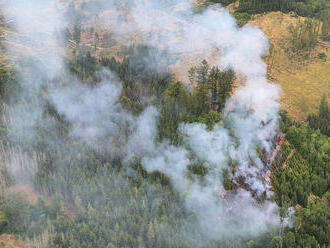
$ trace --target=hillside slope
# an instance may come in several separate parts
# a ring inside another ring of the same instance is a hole
[[[296,25],[304,18],[291,16],[290,14],[284,14],[280,12],[272,12],[266,14],[253,16],[255,17],[248,23],[260,27],[270,40],[272,47],[270,55],[267,59],[269,77],[275,82],[280,84],[283,90],[282,103],[282,108],[288,111],[291,116],[298,120],[302,120],[306,118],[309,113],[315,113],[318,108],[320,100],[323,94],[330,96],[330,83],[329,79],[330,71],[330,43],[319,40],[318,44],[308,59],[304,59],[297,57],[290,58],[290,54],[287,50],[289,45],[289,39],[290,35],[288,29],[290,25]],[[321,53],[325,53],[328,59],[321,59],[317,57]]]
[[[271,12],[266,14],[254,15],[248,24],[254,25],[262,29],[262,30],[270,40],[271,46],[270,54],[266,59],[269,77],[273,82],[280,84],[283,90],[282,103],[282,109],[287,110],[290,116],[297,120],[303,120],[311,113],[315,113],[318,107],[321,98],[324,93],[330,95],[330,84],[328,78],[330,72],[329,59],[319,59],[318,55],[322,53],[326,54],[326,58],[330,58],[330,43],[319,40],[317,46],[311,53],[307,59],[292,54],[288,52],[290,34],[288,30],[290,25],[295,26],[305,18],[279,12]],[[96,56],[113,56],[120,60],[125,55],[119,43],[108,44],[111,39],[111,26],[113,26],[115,21],[110,18],[111,11],[105,11],[97,17],[108,20],[110,26],[102,30],[97,30],[98,34],[97,45],[93,46],[95,40],[94,33],[83,32],[80,46],[87,48]],[[202,59],[207,59],[210,64],[215,62],[212,56],[206,57],[202,54],[192,52],[179,55],[179,61],[175,65],[171,66],[171,70],[179,80],[188,81],[187,74],[189,68],[201,62]],[[135,34],[134,39],[127,37],[127,40],[134,40],[138,45],[141,41],[140,34]],[[169,31],[173,31],[174,27],[165,27],[164,32]],[[234,5],[229,5],[230,13],[234,12]],[[90,29],[88,24],[84,30]]]
[[[296,25],[305,18],[279,12],[271,12],[269,13],[256,15],[247,23],[261,28],[270,40],[272,47],[269,55],[266,59],[269,77],[274,82],[280,84],[283,90],[282,103],[282,109],[287,110],[290,116],[297,120],[304,120],[310,113],[314,113],[317,109],[321,98],[324,93],[330,95],[330,85],[328,77],[330,73],[330,49],[330,42],[319,41],[317,46],[311,54],[308,59],[304,59],[290,56],[288,52],[290,33],[289,35],[288,29],[290,25]],[[125,40],[132,40],[132,37],[127,37],[119,43],[113,40],[111,28],[115,22],[114,18],[110,18],[112,12],[107,10],[97,16],[98,21],[106,19],[108,23],[107,27],[89,32],[93,25],[89,22],[84,28],[81,39],[80,48],[89,50],[93,55],[98,57],[105,56],[113,56],[120,60],[126,54],[122,50],[121,44]],[[197,63],[201,63],[201,58],[207,59],[212,64],[214,58],[210,57],[205,58],[200,53],[180,54],[180,62],[171,67],[172,71],[179,80],[187,81],[187,71]],[[9,36],[12,31],[0,26],[0,35],[3,46],[7,41],[13,47],[17,54],[28,53],[29,49],[23,45],[24,43],[14,40],[5,41],[4,38]],[[1,61],[7,61],[3,50],[0,54]],[[317,55],[324,53],[328,59],[319,59]],[[141,38],[137,34],[134,39],[139,45]],[[95,32],[99,34],[95,42]],[[233,12],[233,6],[230,5],[230,12]],[[22,39],[28,39],[28,37],[22,37]],[[171,27],[166,28],[171,30]]]

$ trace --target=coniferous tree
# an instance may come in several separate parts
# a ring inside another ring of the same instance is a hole
[[[324,95],[322,98],[320,105],[318,114],[316,116],[315,114],[308,117],[308,122],[310,127],[314,129],[319,129],[321,133],[326,134],[324,135],[330,136],[330,109],[327,100],[326,96]]]

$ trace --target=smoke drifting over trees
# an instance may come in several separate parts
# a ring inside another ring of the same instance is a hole
[[[161,56],[155,53],[151,54],[147,66],[161,72],[167,71],[169,66],[176,66],[181,63],[180,54],[186,53],[199,54],[214,58],[215,65],[224,70],[230,69],[243,78],[245,82],[227,101],[222,113],[223,125],[217,125],[211,130],[203,123],[181,123],[178,128],[182,138],[182,143],[173,145],[169,140],[160,140],[158,127],[160,119],[159,105],[154,104],[154,96],[144,95],[142,104],[143,110],[138,114],[134,114],[124,108],[121,100],[123,84],[115,72],[104,69],[97,71],[94,84],[86,84],[70,73],[65,61],[67,50],[62,31],[75,25],[63,17],[65,6],[53,0],[44,1],[38,0],[29,2],[16,0],[6,4],[6,18],[14,18],[17,34],[8,39],[18,39],[28,50],[29,63],[24,63],[24,58],[15,51],[9,51],[16,56],[20,71],[19,82],[21,93],[12,103],[7,114],[11,116],[10,130],[12,139],[23,143],[27,146],[37,143],[35,132],[43,128],[50,133],[48,143],[55,147],[62,147],[66,140],[58,134],[52,119],[44,119],[45,110],[51,105],[68,128],[69,136],[114,160],[119,159],[128,169],[138,160],[148,173],[160,172],[167,176],[184,201],[186,209],[196,214],[203,232],[212,238],[243,236],[255,236],[279,227],[281,223],[277,205],[269,199],[272,194],[270,187],[263,182],[266,169],[257,151],[264,150],[269,156],[272,152],[272,142],[279,130],[278,126],[280,89],[275,85],[268,82],[266,75],[266,66],[262,58],[267,54],[269,46],[267,39],[259,29],[249,26],[238,28],[234,18],[223,8],[216,6],[196,14],[193,1],[183,0],[170,1],[142,0],[119,2],[115,1],[107,1],[86,5],[84,10],[97,13],[100,9],[108,9],[118,22],[116,26],[111,26],[115,39],[121,42],[125,40],[129,46],[135,42],[129,38],[136,33],[142,34],[142,43],[161,52]],[[237,164],[233,177],[244,177],[249,186],[250,190],[242,188],[237,190],[229,206],[219,196],[224,189],[222,178],[224,170],[232,171],[232,164]],[[189,166],[200,163],[208,170],[202,181],[199,177],[189,177]],[[267,195],[266,200],[258,201],[253,197],[251,192],[257,196]],[[107,25],[99,21],[96,25]]]

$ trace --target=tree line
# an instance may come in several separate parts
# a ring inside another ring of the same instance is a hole
[[[121,159],[111,158],[103,153],[92,149],[68,135],[71,127],[56,111],[50,102],[43,115],[51,125],[42,126],[37,129],[35,142],[27,145],[8,139],[5,127],[0,134],[6,146],[21,146],[23,151],[29,154],[40,154],[36,174],[31,178],[34,188],[41,194],[37,204],[30,204],[19,194],[7,189],[14,183],[9,180],[7,184],[2,186],[4,193],[0,198],[0,233],[10,233],[19,235],[24,238],[45,237],[47,230],[48,248],[131,247],[180,247],[229,248],[322,247],[329,246],[329,175],[330,139],[327,133],[329,108],[323,99],[318,115],[312,115],[307,123],[296,123],[283,113],[281,117],[282,130],[286,135],[287,142],[283,147],[275,161],[273,179],[274,199],[281,208],[281,216],[287,216],[289,207],[294,206],[297,210],[294,216],[293,226],[270,232],[254,238],[237,237],[232,239],[211,240],[200,233],[196,216],[185,209],[183,200],[173,188],[169,179],[161,173],[147,173],[138,160],[129,168],[123,165]],[[210,130],[216,125],[221,125],[221,113],[235,86],[235,75],[232,71],[210,66],[206,61],[190,69],[188,73],[191,85],[176,81],[169,71],[156,69],[150,66],[150,60],[158,51],[143,46],[128,48],[131,54],[121,62],[111,58],[96,59],[88,53],[77,54],[68,64],[71,71],[86,84],[97,84],[99,80],[96,71],[102,67],[106,67],[117,74],[124,85],[120,101],[125,109],[133,114],[140,114],[144,107],[143,97],[156,96],[151,100],[160,109],[159,140],[169,139],[172,144],[181,144],[181,137],[177,126],[182,122],[204,122]],[[8,88],[8,84],[15,84],[15,74],[5,72],[1,87]],[[203,166],[191,166],[190,173],[203,177],[205,173]],[[224,172],[224,184],[230,189],[230,180]],[[5,167],[0,170],[0,175],[5,176]],[[52,142],[59,142],[61,146],[54,146]]]

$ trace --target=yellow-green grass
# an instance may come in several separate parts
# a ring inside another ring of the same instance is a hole
[[[267,14],[255,15],[249,23],[250,24],[260,27],[269,39],[273,47],[273,53],[266,60],[269,67],[269,77],[276,83],[280,84],[283,90],[282,104],[282,108],[288,111],[290,116],[294,117],[297,120],[303,120],[311,113],[316,112],[321,98],[323,94],[329,95],[330,91],[329,87],[330,83],[330,55],[329,51],[330,47],[330,43],[323,42],[317,46],[310,59],[306,60],[295,58],[290,58],[287,51],[289,35],[288,28],[290,24],[295,25],[305,18],[299,17],[295,17],[289,14],[284,14],[280,12],[272,12]],[[26,47],[17,43],[11,42],[8,46],[18,54],[32,52]],[[178,79],[184,79],[188,69],[184,66],[172,69]],[[327,55],[328,62],[317,58],[317,55],[323,52]],[[197,62],[187,55],[185,61],[190,61],[186,65],[192,66]],[[12,31],[2,28],[0,34],[9,35]],[[115,46],[107,52],[111,54],[110,50],[118,52],[119,48]],[[0,55],[0,61],[8,61],[8,58]],[[86,36],[82,36],[82,41],[85,41]],[[105,49],[97,49],[104,53]]]
[[[270,78],[281,86],[283,91],[282,100],[282,109],[287,110],[290,116],[299,121],[303,120],[311,113],[316,113],[323,93],[330,97],[330,43],[319,40],[317,46],[310,54],[307,59],[290,53],[288,49],[290,45],[289,40],[290,36],[288,30],[289,25],[295,25],[305,18],[299,17],[295,17],[288,14],[284,14],[280,12],[273,12],[261,15],[257,15],[248,23],[260,27],[270,40],[273,49],[270,55],[266,60],[268,65],[268,73]],[[326,60],[317,58],[320,53],[324,53],[328,56]]]
[[[321,97],[324,93],[330,98],[330,62],[319,61],[301,69],[290,72],[284,70],[276,75],[276,80],[281,86],[283,90],[283,95],[282,100],[284,109],[288,111],[290,115],[298,120],[302,120],[306,118],[308,114],[317,112]],[[326,57],[330,58],[330,52],[328,52]]]

